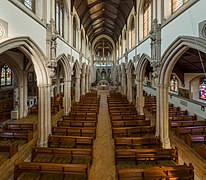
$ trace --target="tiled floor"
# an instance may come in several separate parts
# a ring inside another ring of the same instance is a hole
[[[108,108],[107,99],[107,93],[102,91],[101,94],[101,98],[99,111],[98,120],[97,130],[96,139],[94,145],[93,164],[91,168],[90,175],[90,180],[114,180],[115,178],[115,172],[114,151],[114,144],[112,136],[111,126]]]

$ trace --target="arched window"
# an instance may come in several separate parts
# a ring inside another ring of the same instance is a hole
[[[55,20],[56,26],[56,32],[62,36],[63,36],[63,32],[64,26],[63,27],[64,22],[63,24],[64,16],[64,9],[63,0],[56,0],[56,13],[55,18],[56,22]]]
[[[172,11],[173,13],[183,5],[189,0],[172,0]]]
[[[170,91],[177,93],[178,93],[178,78],[177,80],[176,76],[172,75],[170,83]]]
[[[1,86],[8,86],[12,84],[12,72],[10,68],[9,68],[7,64],[4,64],[1,68]]]
[[[151,17],[152,13],[151,10],[152,12],[151,5],[151,0],[145,0],[143,7],[143,34],[145,38],[149,33],[151,29]]]
[[[200,78],[199,92],[199,98],[205,100],[206,100],[206,78],[204,77],[205,78]]]
[[[130,28],[130,39],[131,47],[132,49],[135,45],[135,28],[134,21],[134,17],[132,17]]]
[[[75,16],[73,19],[73,45],[76,49],[76,38],[77,28],[77,24]]]
[[[34,9],[35,5],[35,0],[18,0],[21,2],[29,9],[33,11],[35,11],[35,7]]]

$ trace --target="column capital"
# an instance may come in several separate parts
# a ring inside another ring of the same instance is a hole
[[[37,84],[37,86],[38,88],[51,87],[51,84]]]

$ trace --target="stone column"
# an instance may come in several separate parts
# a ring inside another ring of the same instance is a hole
[[[130,103],[132,103],[132,77],[131,79],[130,75],[128,75],[127,80],[127,98]]]
[[[83,75],[81,81],[81,95],[85,95],[85,75]]]
[[[161,112],[160,103],[160,87],[161,86],[157,85],[156,90],[156,129],[155,136],[158,137],[160,136],[160,116]]]
[[[71,80],[67,80],[69,81],[64,81],[64,114],[67,114],[65,115],[69,114],[71,106]]]
[[[51,108],[50,89],[50,85],[42,84],[43,85],[38,85],[38,93],[39,97],[38,108],[38,142],[38,146],[44,147],[48,147],[47,146],[48,135],[51,134]]]
[[[163,85],[159,88],[161,89],[161,94],[159,94],[161,100],[160,102],[162,103],[160,107],[161,107],[160,126],[162,125],[161,130],[164,131],[160,134],[162,135],[161,140],[163,144],[163,148],[164,148],[168,149],[172,147],[170,146],[169,129],[169,122],[168,105],[168,85]]]
[[[143,89],[143,81],[141,80],[137,80],[137,89],[136,102],[136,106],[138,114],[143,115],[144,115],[143,106],[144,108],[144,104]]]
[[[125,75],[122,75],[122,94],[125,95],[126,95],[127,90],[126,89],[127,84],[126,83],[126,79]]]
[[[76,77],[75,88],[75,102],[80,102],[80,77]]]
[[[27,78],[23,78],[23,82],[24,80],[23,85],[24,83],[23,88],[23,100],[24,98],[23,107],[23,117],[26,117],[28,113],[28,107],[27,103],[28,91],[27,82]],[[27,77],[27,73],[28,72],[24,71],[24,77]]]
[[[89,91],[89,78],[87,73],[86,76],[86,81],[85,79],[86,83],[86,93],[90,92]]]

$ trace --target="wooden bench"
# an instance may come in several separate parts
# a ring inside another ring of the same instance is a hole
[[[42,173],[43,174],[59,174],[64,176],[71,175],[70,179],[77,177],[76,176],[81,178],[83,180],[87,180],[88,178],[89,170],[89,166],[85,164],[57,164],[45,163],[27,162],[23,162],[17,161],[15,162],[14,175],[14,180],[17,180],[19,176],[23,173],[40,173],[40,177]],[[62,179],[62,177],[59,178]]]
[[[32,150],[31,157],[31,161],[34,162],[40,162],[42,158],[47,159],[47,162],[55,163],[55,159],[61,156],[63,158],[67,158],[67,163],[65,164],[77,164],[81,163],[88,164],[91,166],[92,162],[92,153],[93,155],[92,149],[82,149],[74,148],[76,149],[64,148],[57,148],[39,147],[33,147]],[[39,157],[39,158],[37,157],[38,155]]]
[[[3,125],[3,129],[6,130],[25,130],[36,131],[37,129],[37,124],[31,123],[17,123],[19,124],[15,123],[6,123]]]
[[[127,116],[123,115],[114,115],[110,116],[110,117],[112,121],[116,121],[117,119],[117,121],[122,120],[144,120],[145,118],[145,116],[143,115],[125,115]]]
[[[196,120],[197,118],[197,116],[195,115],[180,115],[174,114],[176,115],[169,115],[169,120],[176,121],[191,120]]]
[[[74,111],[74,110],[70,112],[69,117],[71,114],[71,116],[75,115],[76,116],[92,116],[93,118],[93,116],[97,117],[98,116],[98,112],[96,111],[82,111],[84,110]]]
[[[156,161],[157,164],[159,160],[163,160],[172,161],[172,163],[177,164],[178,164],[178,153],[177,148],[173,148],[175,149],[116,149],[115,152],[115,162],[116,166],[120,161],[131,161],[135,162],[136,166],[138,163],[138,161]]]
[[[116,175],[117,175],[116,179],[119,180],[129,180],[127,179],[134,180],[142,180],[161,179],[167,179],[171,178],[176,179],[194,180],[194,169],[192,165],[190,164],[188,167],[185,163],[184,165],[168,166],[155,167],[143,168],[125,168],[117,169]]]
[[[192,126],[190,127],[177,127],[175,132],[176,136],[180,137],[179,138],[183,135],[188,134],[205,134],[206,132],[206,126]]]
[[[0,146],[0,152],[8,152],[9,154],[9,158],[12,158],[18,151],[18,144],[14,142],[12,143],[8,143],[10,144],[5,143],[1,143]]]
[[[131,111],[124,112],[118,111],[120,112],[110,112],[110,117],[121,115],[127,116],[128,115],[137,115],[137,112]]]
[[[150,120],[118,120],[120,121],[114,120],[116,121],[111,121],[112,125],[112,127],[123,127],[128,126],[126,127],[135,126],[149,126],[151,125]]]
[[[0,138],[3,139],[13,139],[11,140],[20,139],[26,139],[27,141],[28,142],[33,139],[33,131],[2,131],[4,132],[0,132]]]
[[[179,127],[194,126],[202,126],[206,125],[206,120],[190,120],[184,121],[186,120],[182,121],[178,121],[174,120],[176,121],[170,121],[170,127],[173,129]]]
[[[155,131],[155,127],[153,126],[135,126],[133,127],[126,127],[112,128],[112,131],[113,137],[122,137],[122,136],[126,137],[137,136],[145,134],[152,135],[153,135]]]
[[[64,115],[62,118],[62,120],[66,121],[69,120],[74,120],[78,121],[82,120],[87,121],[97,121],[98,119],[98,117],[97,116],[87,115],[88,116],[80,115]]]
[[[191,147],[193,147],[194,144],[205,144],[206,142],[206,134],[202,135],[194,135],[188,134],[186,139],[186,143]]]
[[[52,127],[52,134],[55,135],[64,135],[68,136],[71,135],[78,136],[76,135],[81,136],[85,136],[94,137],[95,139],[96,133],[96,129],[95,127],[91,128],[90,126],[90,128],[86,127],[78,127],[80,128],[72,127]]]
[[[95,127],[97,126],[97,122],[95,121],[83,121],[77,120],[79,121],[73,120],[68,120],[64,121],[57,121],[57,126],[59,127],[63,126],[74,127]]]
[[[64,147],[73,148],[80,147],[89,148],[87,147],[91,148],[93,147],[93,143],[94,139],[93,137],[74,136],[65,136],[53,135],[49,135],[48,138],[48,147]]]
[[[114,142],[115,146],[117,149],[122,148],[128,148],[132,149],[139,148],[148,148],[161,147],[161,143],[159,138],[155,137],[117,137],[119,138],[114,138]]]

